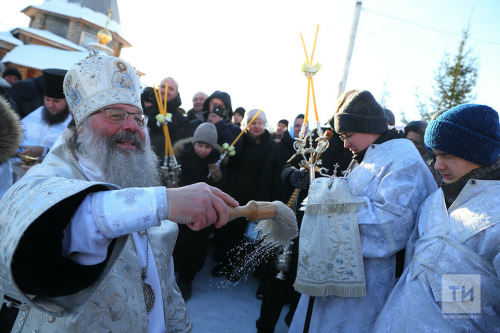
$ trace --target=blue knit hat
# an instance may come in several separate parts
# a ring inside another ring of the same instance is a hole
[[[430,122],[426,131],[424,141],[426,147],[430,150],[438,150],[453,155],[482,166],[489,166],[494,164],[500,156],[500,126],[498,113],[490,107],[485,105],[471,104],[462,104],[443,113],[437,119]]]

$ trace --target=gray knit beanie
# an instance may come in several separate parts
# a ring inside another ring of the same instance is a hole
[[[385,114],[384,110],[369,91],[362,90],[360,91],[356,91],[349,96],[335,115],[335,130],[337,133],[344,132],[354,132],[374,134],[381,134],[388,131],[388,119]]]
[[[201,142],[209,144],[214,149],[217,143],[217,133],[215,125],[208,123],[204,123],[200,125],[199,125],[194,134],[192,141],[193,144],[197,142]]]
[[[253,118],[259,110],[260,109],[253,109],[247,112],[247,118],[246,122],[249,123]],[[261,120],[265,123],[267,123],[267,118],[264,111],[262,111],[257,117],[256,119],[260,119]]]

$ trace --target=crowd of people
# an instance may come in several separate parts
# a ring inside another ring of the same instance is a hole
[[[278,256],[288,256],[289,266],[278,279],[277,256],[265,258],[252,274],[260,282],[254,296],[262,300],[260,318],[255,318],[257,333],[273,332],[285,303],[290,305],[285,320],[291,332],[428,332],[479,332],[499,330],[500,203],[500,126],[498,113],[486,105],[466,104],[437,113],[430,122],[413,121],[398,130],[392,111],[382,108],[369,91],[352,89],[341,96],[327,123],[311,131],[313,145],[326,136],[329,147],[316,158],[321,161],[312,173],[294,147],[302,130],[310,130],[303,114],[268,125],[268,112],[235,108],[228,92],[195,93],[190,111],[184,112],[177,80],[168,76],[161,82],[157,96],[151,86],[142,90],[136,70],[122,59],[92,53],[69,70],[46,69],[40,78],[24,80],[16,70],[0,68],[0,254],[0,332],[97,331],[101,328],[114,331],[147,332],[190,332],[193,328],[184,304],[192,297],[192,285],[212,248],[212,257],[217,263],[210,274],[236,282],[242,277],[233,265],[262,240],[248,238],[255,225],[240,217],[228,224],[228,206],[244,205],[250,201],[281,201],[295,211],[301,232]],[[344,230],[355,228],[358,238],[339,239],[335,227],[310,222],[322,214],[336,223],[331,213],[313,212],[314,201],[305,211],[300,209],[304,199],[322,183],[327,192],[333,179],[348,170],[347,186],[361,207],[345,219]],[[170,140],[181,171],[174,183],[166,179],[159,167],[167,164],[166,146]],[[168,136],[157,116],[161,109],[157,99],[166,102]],[[475,276],[479,283],[471,287],[468,279],[457,282],[454,276]],[[85,76],[86,65],[97,69],[99,78]],[[224,147],[234,142],[234,154],[223,158]],[[358,263],[348,270],[342,258],[346,255]],[[21,165],[27,155],[35,165]],[[357,289],[346,284],[356,277]],[[246,251],[233,251],[242,244],[247,244]],[[474,313],[472,299],[481,304]]]

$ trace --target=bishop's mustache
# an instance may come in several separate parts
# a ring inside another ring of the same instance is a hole
[[[117,134],[110,138],[109,142],[110,146],[114,147],[117,142],[128,141],[132,141],[132,143],[136,146],[138,150],[142,150],[144,146],[144,143],[140,138],[137,132],[122,132],[124,133]]]

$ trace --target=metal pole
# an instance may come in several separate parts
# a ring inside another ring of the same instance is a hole
[[[349,45],[343,74],[342,79],[339,85],[339,90],[337,98],[338,98],[344,93],[348,76],[349,69],[353,51],[354,45],[360,13],[362,6],[362,2],[358,0],[356,4],[354,18],[351,30]]]

